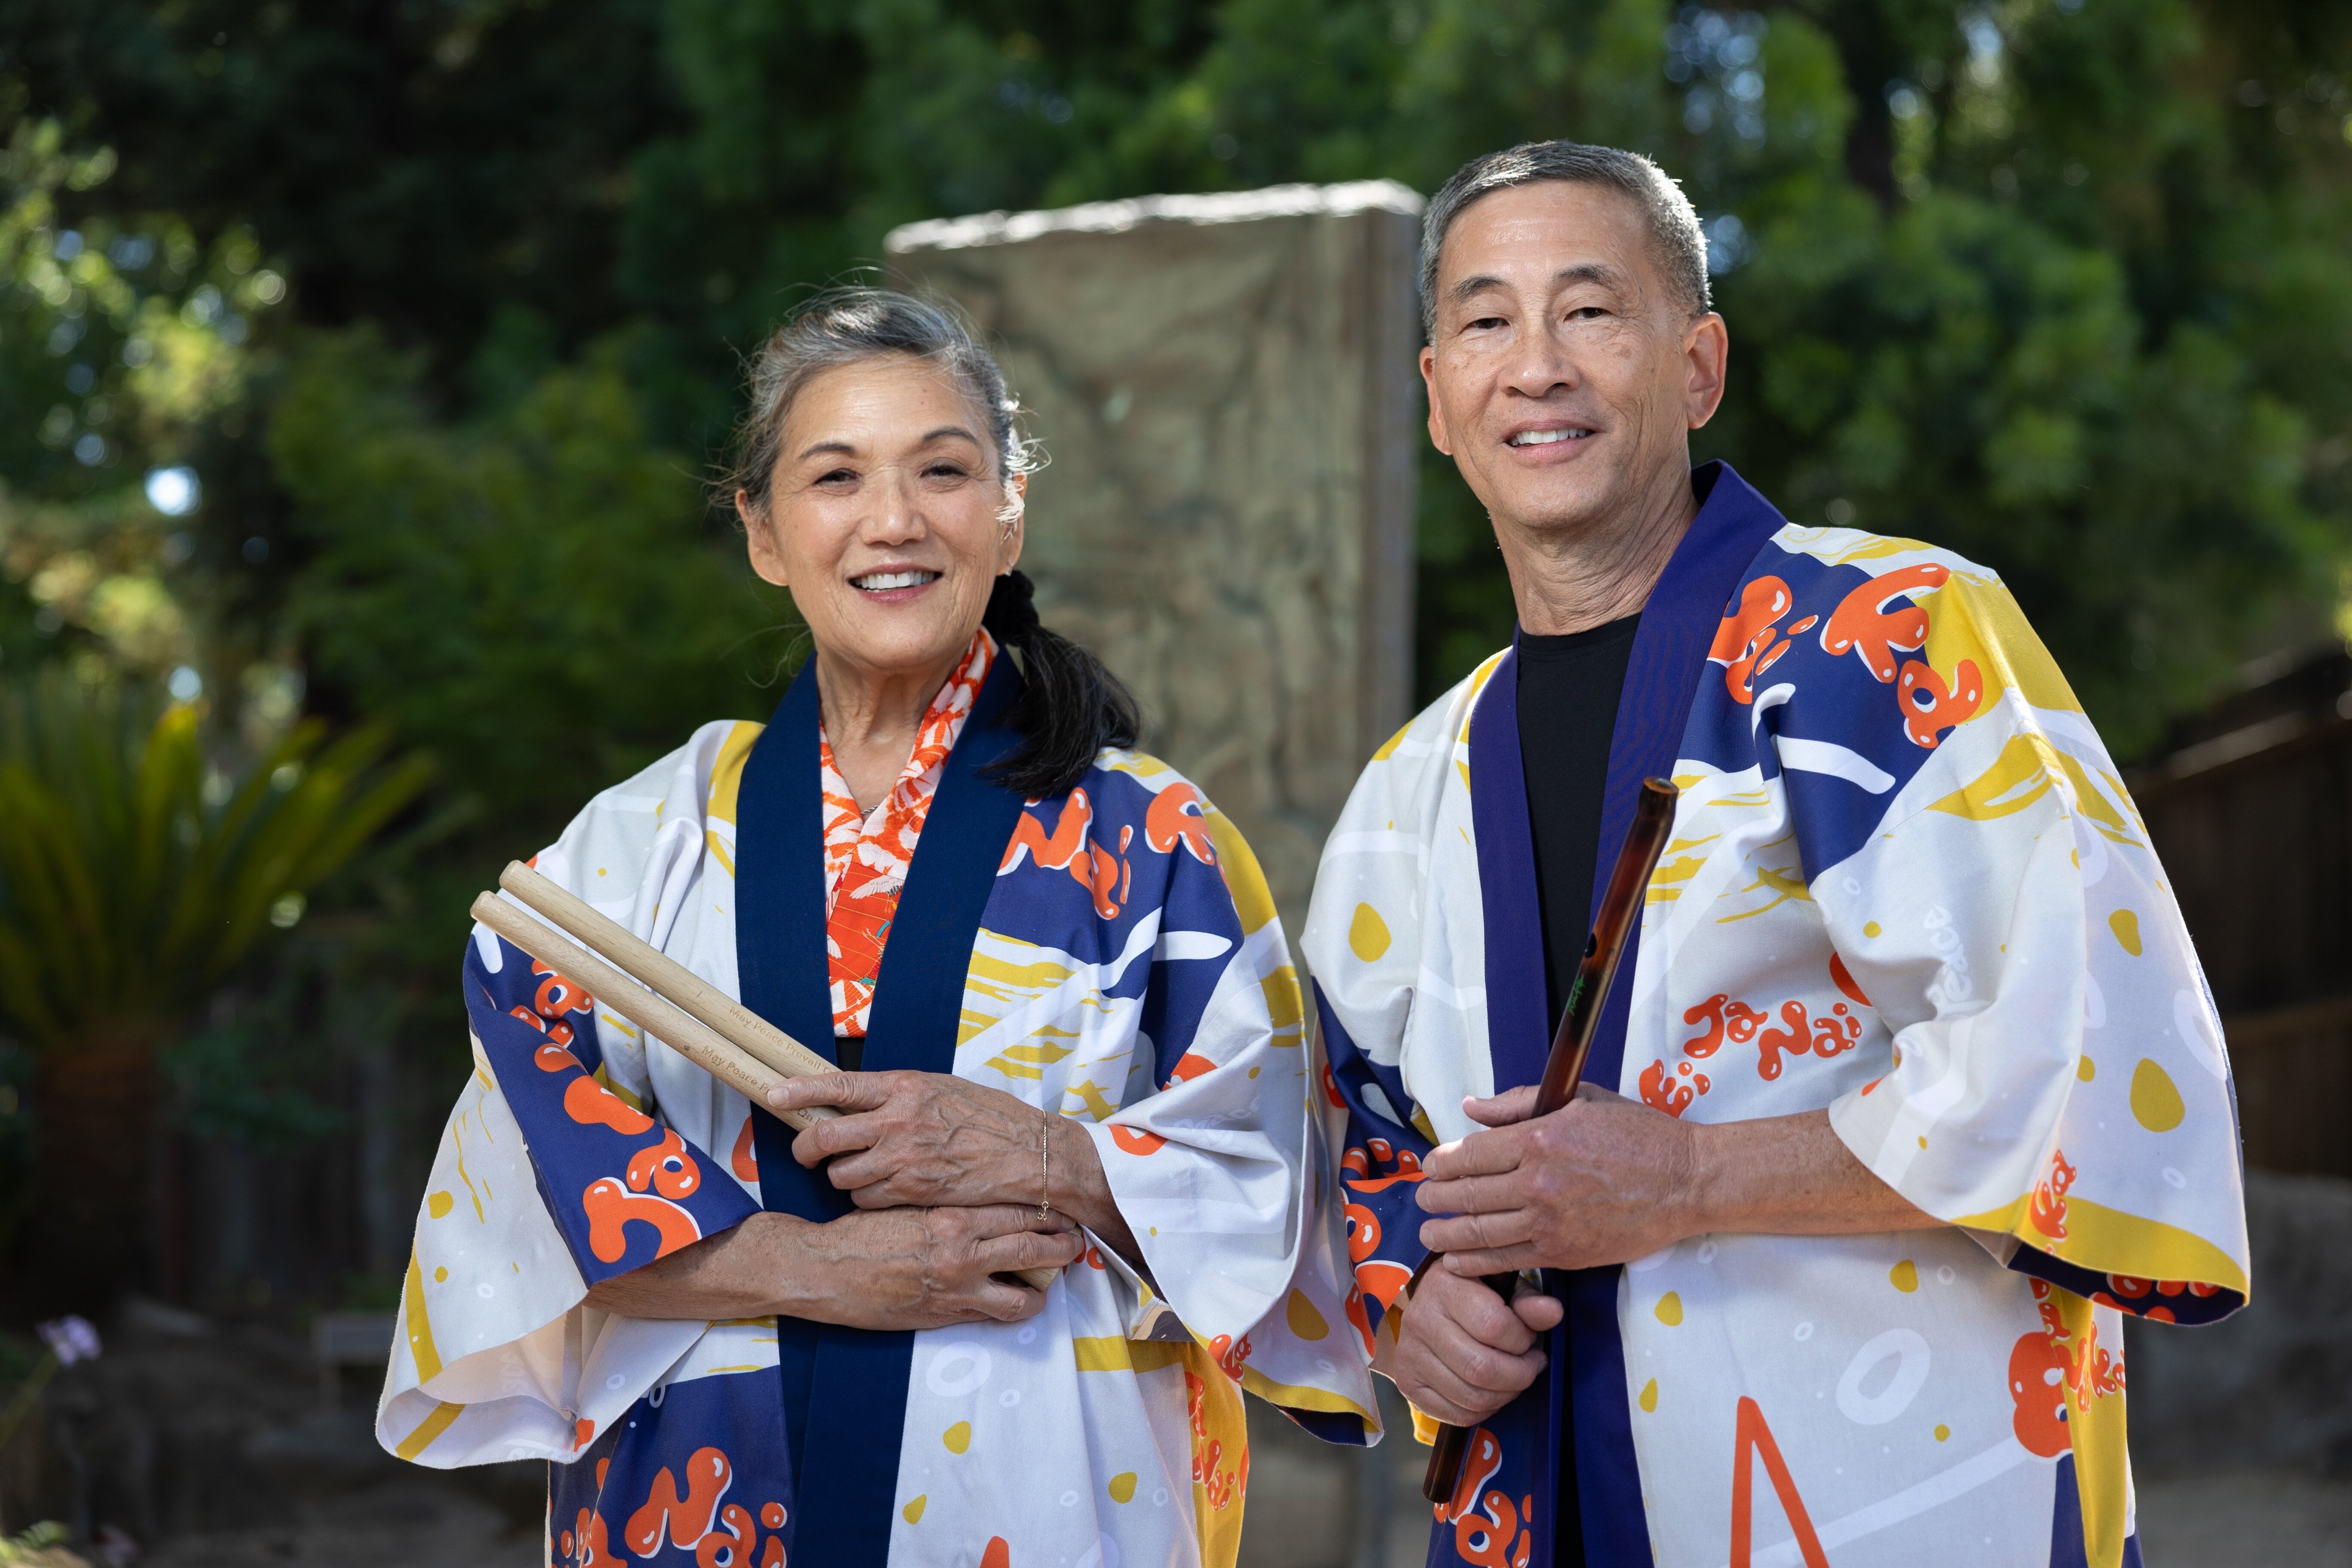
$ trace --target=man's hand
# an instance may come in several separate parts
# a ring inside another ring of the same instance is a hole
[[[1432,1151],[1416,1199],[1425,1211],[1456,1216],[1428,1221],[1419,1230],[1423,1246],[1444,1252],[1444,1268],[1468,1279],[1532,1268],[1576,1268],[1621,1263],[1647,1255],[1691,1236],[1715,1232],[1795,1235],[1835,1235],[1924,1228],[1943,1223],[1912,1205],[1853,1156],[1831,1126],[1826,1110],[1722,1124],[1687,1123],[1588,1083],[1570,1104],[1549,1116],[1528,1121],[1536,1091],[1531,1085],[1489,1100],[1465,1100],[1465,1112],[1488,1129]]]
[[[1464,1111],[1489,1130],[1436,1148],[1425,1162],[1416,1200],[1425,1212],[1459,1216],[1427,1221],[1419,1233],[1423,1246],[1446,1253],[1444,1268],[1460,1277],[1475,1278],[1534,1268],[1572,1268],[1618,1263],[1648,1254],[1701,1228],[1691,1222],[1699,1167],[1693,1126],[1588,1083],[1558,1112],[1530,1121],[1537,1089],[1529,1085],[1492,1099],[1465,1100]]]
[[[1420,1411],[1450,1424],[1471,1427],[1510,1402],[1542,1373],[1548,1359],[1538,1340],[1560,1321],[1564,1308],[1554,1299],[1528,1290],[1507,1304],[1483,1282],[1436,1267],[1424,1275],[1409,1301],[1400,1300],[1402,1329],[1393,1342],[1383,1333],[1374,1368],[1389,1377]]]

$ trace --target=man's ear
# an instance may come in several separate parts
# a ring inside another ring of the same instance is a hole
[[[739,489],[734,497],[735,509],[745,531],[747,553],[756,575],[776,586],[789,588],[788,574],[782,554],[775,547],[766,513],[750,503],[747,492]]]
[[[1448,435],[1433,381],[1434,353],[1433,347],[1425,345],[1419,351],[1418,363],[1424,383],[1428,408],[1427,427],[1430,437],[1435,448],[1444,455],[1453,456]]]
[[[1727,326],[1719,313],[1709,311],[1696,319],[1686,331],[1683,347],[1686,427],[1695,430],[1706,426],[1719,407],[1727,388],[1728,348]]]

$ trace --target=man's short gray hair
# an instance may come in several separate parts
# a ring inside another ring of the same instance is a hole
[[[1681,189],[1654,162],[1640,153],[1559,140],[1524,143],[1471,160],[1445,183],[1425,209],[1420,252],[1420,294],[1425,340],[1433,341],[1438,267],[1443,243],[1455,218],[1475,200],[1496,190],[1546,182],[1595,184],[1615,189],[1634,201],[1648,226],[1661,273],[1694,317],[1711,308],[1706,239],[1694,207]]]

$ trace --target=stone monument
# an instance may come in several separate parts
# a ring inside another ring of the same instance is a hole
[[[1131,686],[1145,710],[1145,745],[1195,780],[1250,838],[1295,942],[1323,842],[1360,766],[1411,711],[1414,482],[1423,432],[1414,267],[1421,197],[1382,181],[1101,203],[1047,212],[984,215],[904,226],[886,240],[893,282],[959,301],[995,349],[1050,465],[1033,479],[1025,559],[1046,622],[1094,649]]]

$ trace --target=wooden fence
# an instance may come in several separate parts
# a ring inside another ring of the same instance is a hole
[[[2182,910],[2223,1016],[2249,1163],[2284,1172],[2352,1176],[2352,697],[2344,656],[2331,654],[2231,704],[2133,782],[2134,792]]]

